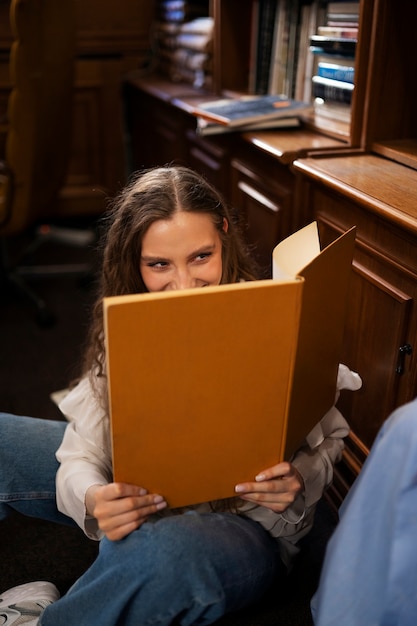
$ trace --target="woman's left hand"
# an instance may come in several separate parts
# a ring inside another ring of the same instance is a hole
[[[235,490],[236,494],[243,499],[266,507],[277,513],[282,513],[293,503],[297,496],[304,488],[303,480],[297,469],[291,464],[287,462],[282,462],[272,467],[262,471],[255,477],[255,481],[243,483],[236,485]]]

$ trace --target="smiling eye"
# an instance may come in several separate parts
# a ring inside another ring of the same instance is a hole
[[[148,262],[146,265],[151,268],[162,269],[168,266],[168,263],[169,262],[160,260],[161,261],[156,261]]]
[[[195,257],[196,261],[203,261],[209,258],[213,254],[210,252],[205,252],[199,254]]]

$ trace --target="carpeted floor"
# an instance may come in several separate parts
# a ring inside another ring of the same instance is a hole
[[[0,411],[53,419],[61,418],[58,410],[49,397],[52,392],[64,388],[76,374],[87,326],[93,287],[74,278],[58,278],[31,282],[56,316],[56,322],[51,328],[39,328],[29,305],[2,287],[0,306]],[[33,580],[52,580],[63,594],[94,559],[98,548],[97,543],[87,539],[80,530],[31,519],[15,514],[0,523],[0,592],[12,586]],[[334,514],[323,500],[319,507],[314,528],[305,542],[299,562],[285,585],[273,589],[260,604],[242,613],[229,616],[218,623],[224,626],[308,626],[312,624],[309,603],[317,584],[326,543],[336,523]],[[50,244],[39,254],[47,259],[94,261],[96,255],[90,250],[76,250]]]

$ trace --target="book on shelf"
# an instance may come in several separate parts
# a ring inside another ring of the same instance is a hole
[[[351,105],[348,103],[331,100],[327,100],[317,97],[314,101],[314,113],[315,117],[323,118],[348,124],[351,122]]]
[[[314,98],[322,98],[325,100],[330,100],[342,102],[350,104],[352,100],[352,96],[354,88],[354,84],[352,83],[336,80],[316,75],[312,77],[312,90]]]
[[[235,496],[234,487],[238,482],[252,481],[259,471],[290,457],[311,430],[333,404],[344,329],[344,320],[355,233],[354,227],[321,251],[316,222],[278,244],[273,254],[274,278],[179,291],[151,293],[104,298],[104,314],[114,479],[143,486],[150,492],[162,494],[173,508]]]
[[[237,128],[252,123],[291,117],[297,117],[307,113],[311,112],[312,107],[311,103],[293,100],[282,95],[252,95],[239,98],[230,98],[215,100],[200,104],[194,108],[193,113],[196,117],[201,117],[209,121],[226,126]]]
[[[360,2],[358,1],[345,2],[333,1],[327,3],[327,10],[328,14],[347,15],[359,15],[359,6]]]
[[[355,56],[356,46],[356,39],[337,37],[331,37],[319,35],[312,35],[310,38],[310,48],[313,53],[330,53],[353,57]]]
[[[186,82],[194,82],[195,78],[188,68],[179,67],[172,53],[181,47],[188,50],[193,47],[200,53],[202,47],[210,49],[210,18],[207,17],[209,8],[209,1],[165,0],[160,0],[156,3],[154,35],[157,45],[156,57],[160,71],[168,75],[171,80],[186,80]],[[178,38],[187,39],[183,41]]]
[[[314,52],[312,55],[315,61],[316,66],[322,63],[333,64],[339,66],[343,66],[349,68],[355,68],[355,58],[351,56],[340,55],[333,53],[328,53]]]
[[[276,9],[279,0],[262,0],[258,5],[257,27],[258,29],[256,41],[255,72],[255,77],[254,94],[264,95],[268,93],[268,88],[271,60],[274,32],[274,25]]]
[[[277,5],[275,15],[273,41],[268,86],[268,94],[284,93],[290,95],[290,91],[289,82],[287,78],[288,63],[290,52],[290,47],[291,15],[289,0],[281,0]]]
[[[319,26],[317,30],[317,35],[329,37],[345,38],[357,40],[358,36],[358,27],[332,26],[327,25],[325,26]]]
[[[315,57],[309,47],[311,35],[316,34],[318,25],[325,19],[325,10],[320,1],[314,0],[311,4],[304,5],[302,13],[302,17],[307,23],[304,27],[302,38],[300,33],[300,42],[303,52],[303,57],[301,57],[301,50],[298,59],[305,57],[304,68],[302,66],[297,70],[298,74],[297,80],[298,84],[298,90],[295,97],[307,101],[311,101],[311,88],[312,86],[311,79],[315,72]]]
[[[181,23],[200,16],[208,15],[209,7],[209,2],[206,0],[158,0],[156,3],[156,18],[161,21],[175,23],[173,22]]]
[[[221,134],[233,132],[248,132],[258,130],[298,128],[301,124],[300,119],[296,117],[287,117],[283,118],[262,120],[257,122],[249,123],[238,127],[234,126],[228,126],[211,122],[206,119],[197,116],[197,125],[196,130],[197,134],[203,136]]]
[[[344,64],[340,64],[336,62],[318,61],[317,66],[317,76],[344,82],[354,83],[354,79],[355,69],[353,63]]]

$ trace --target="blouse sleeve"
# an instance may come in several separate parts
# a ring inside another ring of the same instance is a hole
[[[108,417],[95,398],[88,378],[82,380],[64,399],[58,406],[69,421],[66,429],[62,443],[56,453],[56,457],[60,464],[56,477],[57,500],[58,509],[75,520],[88,537],[99,540],[102,536],[95,519],[87,514],[85,503],[85,497],[87,489],[94,484],[104,485],[112,481],[112,476]]]
[[[322,496],[324,491],[332,482],[334,466],[340,459],[344,446],[343,440],[348,434],[350,430],[346,420],[334,405],[308,435],[304,443],[295,453],[291,461],[303,478],[304,484],[304,490],[284,513],[277,514],[270,510],[259,506],[244,512],[250,517],[261,523],[273,536],[285,539],[292,544],[297,543],[311,528],[313,523],[316,504]],[[356,390],[361,387],[362,382],[358,374],[343,365],[339,365],[335,404],[342,389]]]

